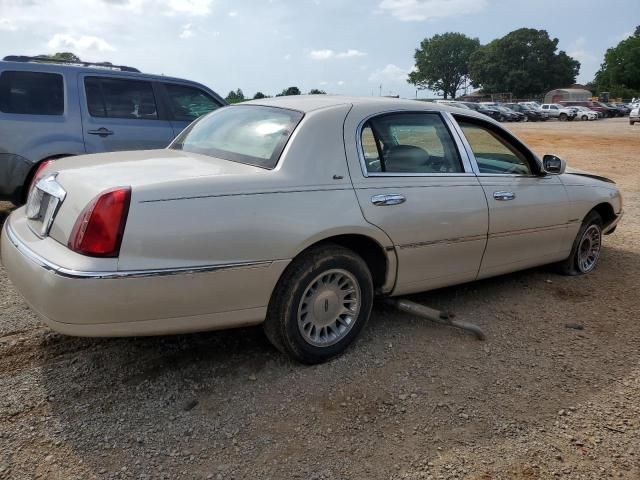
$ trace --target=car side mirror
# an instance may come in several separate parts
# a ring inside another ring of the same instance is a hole
[[[564,173],[566,168],[566,161],[556,156],[557,155],[548,154],[544,155],[542,163],[543,163],[543,170],[548,174],[554,174],[559,175]]]

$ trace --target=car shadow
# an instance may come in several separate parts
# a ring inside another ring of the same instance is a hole
[[[40,346],[39,372],[53,435],[64,438],[64,443],[88,468],[132,466],[138,458],[155,458],[156,452],[208,451],[204,464],[222,463],[241,474],[271,457],[285,454],[288,438],[301,436],[299,415],[313,407],[324,413],[313,428],[334,430],[335,436],[309,434],[321,451],[347,449],[350,436],[366,434],[347,430],[348,421],[366,415],[377,419],[379,428],[419,422],[424,431],[438,431],[445,451],[459,444],[453,438],[465,427],[446,419],[458,419],[457,409],[477,412],[472,442],[497,442],[494,424],[498,421],[522,421],[526,424],[551,425],[559,409],[578,404],[610,388],[613,379],[625,378],[628,355],[637,354],[637,345],[619,338],[638,338],[640,327],[626,311],[613,323],[601,315],[608,308],[593,301],[601,286],[640,271],[640,257],[638,253],[607,247],[597,272],[585,277],[562,277],[544,267],[408,297],[436,308],[455,312],[459,318],[478,323],[489,336],[484,343],[460,332],[406,315],[377,303],[370,322],[359,341],[344,355],[324,365],[308,367],[293,362],[270,346],[260,327],[165,337],[90,339],[48,334]],[[416,392],[417,400],[397,416],[385,402],[396,402],[398,392]],[[637,276],[634,284],[622,285],[616,294],[626,302],[636,302]],[[177,472],[186,467],[168,454],[164,472]],[[449,409],[437,410],[441,403],[455,402],[455,416]],[[566,328],[568,321],[584,324],[584,331]],[[372,450],[383,457],[382,444]],[[583,352],[593,352],[593,358],[584,357]],[[603,362],[602,352],[607,351],[607,361]]]

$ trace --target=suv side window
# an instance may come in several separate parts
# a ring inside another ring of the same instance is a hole
[[[433,113],[400,113],[396,114],[384,114],[368,120],[362,128],[361,140],[367,171],[371,173],[396,173],[419,174],[442,173],[460,173],[464,172],[459,154],[449,131],[439,114]]]
[[[462,130],[474,154],[478,167],[480,173],[491,174],[511,174],[528,175],[532,174],[532,169],[526,155],[508,141],[495,132],[479,124],[466,121],[460,118],[457,118],[458,123]]]
[[[23,71],[3,71],[0,75],[0,111],[13,114],[50,115],[64,115],[64,96],[63,77],[59,74]]]
[[[137,119],[158,119],[158,113],[151,83],[147,81],[120,79],[101,77],[86,77],[84,81],[88,108],[90,115],[94,117]]]
[[[210,112],[222,106],[209,95],[203,91],[197,88],[189,86],[168,83],[164,85],[168,96],[173,119],[183,121],[192,121],[200,116]]]

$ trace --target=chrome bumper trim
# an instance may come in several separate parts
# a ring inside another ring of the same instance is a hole
[[[202,273],[241,268],[260,267],[266,267],[271,265],[274,261],[264,261],[242,262],[212,265],[170,268],[164,269],[128,270],[116,271],[84,271],[65,268],[50,261],[35,252],[23,243],[17,236],[10,224],[10,217],[5,222],[5,229],[8,239],[21,254],[41,267],[61,277],[77,279],[111,279],[134,278]]]

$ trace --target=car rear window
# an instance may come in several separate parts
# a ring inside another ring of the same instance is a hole
[[[303,116],[302,112],[279,108],[250,105],[221,108],[193,123],[179,135],[169,148],[203,154],[236,162],[248,164],[268,169],[274,168],[289,138]]]
[[[156,120],[158,116],[156,104],[152,86],[150,82],[137,80],[129,80],[101,77],[86,77],[84,81],[88,111],[92,117],[122,118],[129,119],[149,119]]]
[[[64,111],[64,96],[63,79],[61,75],[49,73],[22,71],[4,71],[0,76],[0,111],[5,113],[41,115],[62,115]]]

